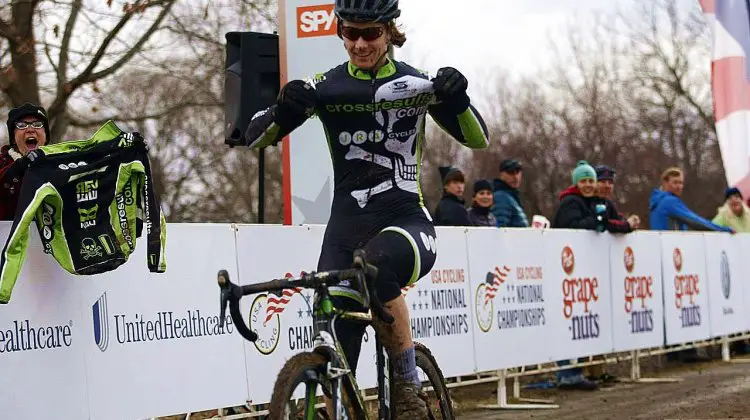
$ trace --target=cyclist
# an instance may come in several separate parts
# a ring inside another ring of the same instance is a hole
[[[393,21],[400,15],[398,0],[335,0],[335,13],[338,19],[338,33],[349,55],[349,61],[307,81],[292,80],[283,87],[275,105],[257,113],[252,119],[244,136],[245,145],[252,147],[263,147],[275,144],[314,114],[322,120],[328,140],[334,171],[334,196],[317,270],[340,269],[351,265],[354,249],[364,249],[369,263],[379,268],[375,285],[376,293],[396,321],[388,325],[376,319],[373,324],[388,353],[395,372],[391,403],[397,418],[427,418],[427,407],[421,398],[408,312],[401,288],[416,281],[430,271],[436,259],[435,231],[429,213],[423,203],[419,182],[426,113],[430,114],[444,130],[465,146],[478,149],[489,146],[486,126],[467,95],[467,79],[455,68],[440,68],[434,79],[404,63],[391,60],[387,53],[391,46],[401,47],[407,39]],[[336,324],[336,334],[342,345],[350,367],[356,370],[364,329],[360,324],[338,320]],[[332,291],[338,295],[338,306],[348,308],[342,296],[361,302],[361,294],[352,288],[340,287]]]

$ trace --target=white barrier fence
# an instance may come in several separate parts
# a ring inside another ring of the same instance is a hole
[[[255,344],[243,341],[227,316],[227,327],[219,329],[217,271],[225,267],[240,285],[315,269],[324,230],[324,226],[271,226],[215,224],[169,224],[167,232],[167,273],[153,274],[146,270],[145,243],[139,243],[129,262],[112,272],[90,277],[69,275],[41,251],[38,235],[32,234],[27,260],[9,303],[0,308],[0,403],[5,417],[77,419],[133,419],[268,402],[277,372],[288,357],[312,347],[310,291],[295,292],[271,301],[263,294],[244,299],[242,311],[261,338]],[[750,330],[750,321],[744,312],[750,301],[750,286],[744,287],[750,263],[743,255],[750,253],[750,235],[641,232],[619,237],[586,231],[470,228],[438,228],[438,259],[431,273],[405,292],[409,304],[414,338],[430,347],[447,378],[573,358],[709,339]],[[358,379],[362,388],[375,386],[373,335],[369,329],[360,359]],[[0,223],[1,238],[6,238],[11,224]]]

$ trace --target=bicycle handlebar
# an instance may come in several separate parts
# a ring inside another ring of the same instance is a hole
[[[244,296],[261,292],[276,291],[300,287],[305,288],[315,288],[321,286],[333,286],[345,280],[355,280],[359,290],[364,291],[365,300],[364,304],[365,308],[371,308],[374,315],[378,316],[383,322],[389,324],[394,321],[393,317],[384,307],[380,301],[374,288],[374,282],[366,279],[374,279],[377,275],[377,268],[366,263],[362,251],[355,252],[354,267],[350,269],[305,273],[298,277],[283,279],[276,279],[266,282],[241,286],[231,283],[227,270],[219,270],[218,275],[218,283],[221,290],[220,295],[220,309],[219,326],[223,328],[228,305],[232,320],[240,334],[249,341],[254,342],[259,337],[246,325],[239,308],[239,301]]]

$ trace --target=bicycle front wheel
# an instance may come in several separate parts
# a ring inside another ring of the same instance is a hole
[[[421,370],[420,375],[423,382],[423,391],[428,386],[432,388],[426,392],[430,420],[454,420],[454,416],[452,402],[444,377],[434,357],[428,348],[422,344],[415,342],[415,347],[416,363],[418,370]]]
[[[269,420],[292,420],[303,419],[307,420],[333,418],[332,410],[329,399],[323,396],[317,396],[319,386],[326,382],[327,360],[323,355],[311,352],[296,354],[285,363],[276,380],[269,408]],[[342,394],[346,393],[342,389]],[[344,401],[349,400],[344,397]]]

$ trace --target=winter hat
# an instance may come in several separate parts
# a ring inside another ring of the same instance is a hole
[[[487,190],[492,191],[492,184],[487,180],[479,179],[481,180],[477,180],[474,184],[474,195],[483,190]]]
[[[36,116],[44,123],[44,127],[47,139],[46,142],[50,142],[50,135],[49,122],[46,111],[43,107],[34,105],[30,103],[25,103],[24,105],[10,110],[8,116],[7,125],[10,138],[10,144],[15,146],[15,123],[28,116]]]
[[[616,173],[613,169],[606,165],[598,165],[594,167],[597,176],[597,180],[600,181],[607,180],[614,181],[614,177]]]
[[[739,195],[740,199],[743,199],[742,193],[740,191],[737,187],[730,187],[732,188],[727,188],[725,191],[725,200],[729,198],[730,196],[735,195]]]
[[[576,167],[572,172],[572,179],[573,185],[576,185],[580,180],[588,178],[592,178],[596,183],[597,177],[596,172],[592,166],[588,164],[588,162],[584,160],[579,160]]]
[[[514,159],[504,159],[500,164],[499,168],[500,172],[513,172],[519,170],[523,170],[523,166],[518,160]]]
[[[438,168],[443,181],[443,185],[447,185],[450,181],[455,181],[463,183],[465,182],[464,174],[457,168],[450,166],[443,166]]]

